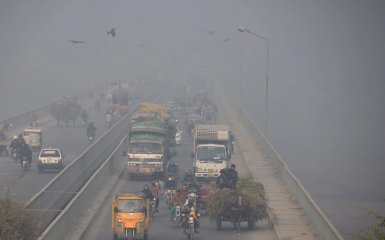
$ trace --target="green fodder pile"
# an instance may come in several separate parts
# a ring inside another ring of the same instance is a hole
[[[11,200],[7,198],[0,200],[0,240],[32,240],[37,238],[39,234],[39,227],[38,222],[32,215],[27,212],[18,204],[11,201]]]
[[[232,190],[228,188],[219,189],[212,185],[207,201],[208,205],[208,212],[211,223],[212,222],[224,215],[229,213],[231,204],[239,196],[241,196],[243,204],[245,207],[245,213],[250,219],[259,220],[268,219],[267,204],[264,188],[261,183],[257,182],[250,178],[241,178],[237,183],[236,190]]]

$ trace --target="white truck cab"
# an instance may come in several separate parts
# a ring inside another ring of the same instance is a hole
[[[228,126],[220,125],[199,125],[195,127],[194,138],[194,151],[192,154],[194,165],[195,173],[195,177],[200,178],[215,178],[219,176],[221,169],[226,168],[230,166],[231,147],[230,138],[230,129]]]

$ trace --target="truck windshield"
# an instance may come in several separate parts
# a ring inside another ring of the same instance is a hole
[[[134,154],[162,154],[162,148],[161,144],[157,143],[130,143],[129,149],[129,153]]]
[[[118,200],[118,202],[117,207],[119,212],[123,212],[128,213],[138,212],[142,211],[143,205],[143,200],[141,199],[131,199],[127,200],[126,199],[122,200]]]
[[[225,147],[221,146],[202,146],[197,148],[197,159],[200,160],[224,160],[226,157],[226,151]]]

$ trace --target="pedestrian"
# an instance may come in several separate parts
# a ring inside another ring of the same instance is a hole
[[[236,170],[236,166],[235,164],[231,164],[231,166],[228,172],[229,185],[230,189],[234,189],[233,190],[237,187],[236,186],[238,179],[238,174]]]
[[[216,184],[217,188],[224,189],[222,188],[227,187],[227,180],[226,171],[227,170],[223,169],[220,171],[220,175],[217,177]]]

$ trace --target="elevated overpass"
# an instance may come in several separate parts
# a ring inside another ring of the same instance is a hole
[[[234,130],[237,140],[237,147],[234,160],[242,171],[243,176],[252,176],[265,185],[269,200],[269,204],[272,209],[273,232],[265,225],[260,226],[259,230],[242,235],[242,239],[254,239],[264,235],[263,239],[342,239],[338,233],[322,213],[271,147],[269,151],[270,160],[266,161],[260,151],[263,138],[256,128],[248,118],[246,111],[240,116],[234,111],[235,107],[231,107],[231,102],[220,93],[216,95],[221,111],[221,121],[230,125]],[[108,153],[100,155],[99,147],[90,147],[70,165],[76,166],[76,161],[92,163],[96,156],[101,156],[97,161],[100,168],[93,168],[90,172],[94,173],[90,179],[83,179],[84,183],[80,189],[72,191],[68,189],[63,192],[73,194],[72,200],[67,200],[64,209],[47,209],[54,211],[59,210],[60,213],[57,218],[50,223],[42,235],[40,239],[98,239],[86,236],[94,234],[94,229],[98,229],[101,235],[110,231],[110,223],[104,225],[106,216],[111,221],[108,213],[109,205],[109,194],[126,189],[122,185],[130,185],[129,188],[140,190],[143,183],[139,182],[128,182],[123,173],[125,160],[122,155],[124,138],[124,125],[128,123],[124,119],[102,137],[96,144],[115,146],[109,149]],[[154,221],[152,231],[160,234],[151,234],[151,239],[163,239],[156,236],[170,237],[174,235],[168,230],[161,230],[163,221],[167,219],[167,215],[161,215],[157,221],[161,224],[156,228],[158,222]],[[189,156],[192,149],[187,143],[178,155],[178,161],[184,162],[184,167],[190,168]],[[61,180],[53,180],[39,192],[52,193],[59,191],[46,190],[54,185],[55,181],[67,181],[74,173],[69,168],[63,173],[67,173],[68,177]],[[26,205],[28,209],[41,211],[42,202],[35,197]],[[205,235],[203,228],[200,238],[223,236],[221,232],[212,231],[208,227],[208,235]],[[60,174],[54,178],[59,179],[65,174]],[[107,214],[102,216],[96,213],[107,212]],[[91,224],[98,222],[102,224],[96,226]],[[92,204],[84,199],[93,200]],[[183,141],[188,142],[185,136]],[[69,228],[74,230],[68,233]],[[92,208],[87,210],[86,206]],[[75,222],[77,227],[73,228]],[[88,168],[92,166],[82,166]]]

